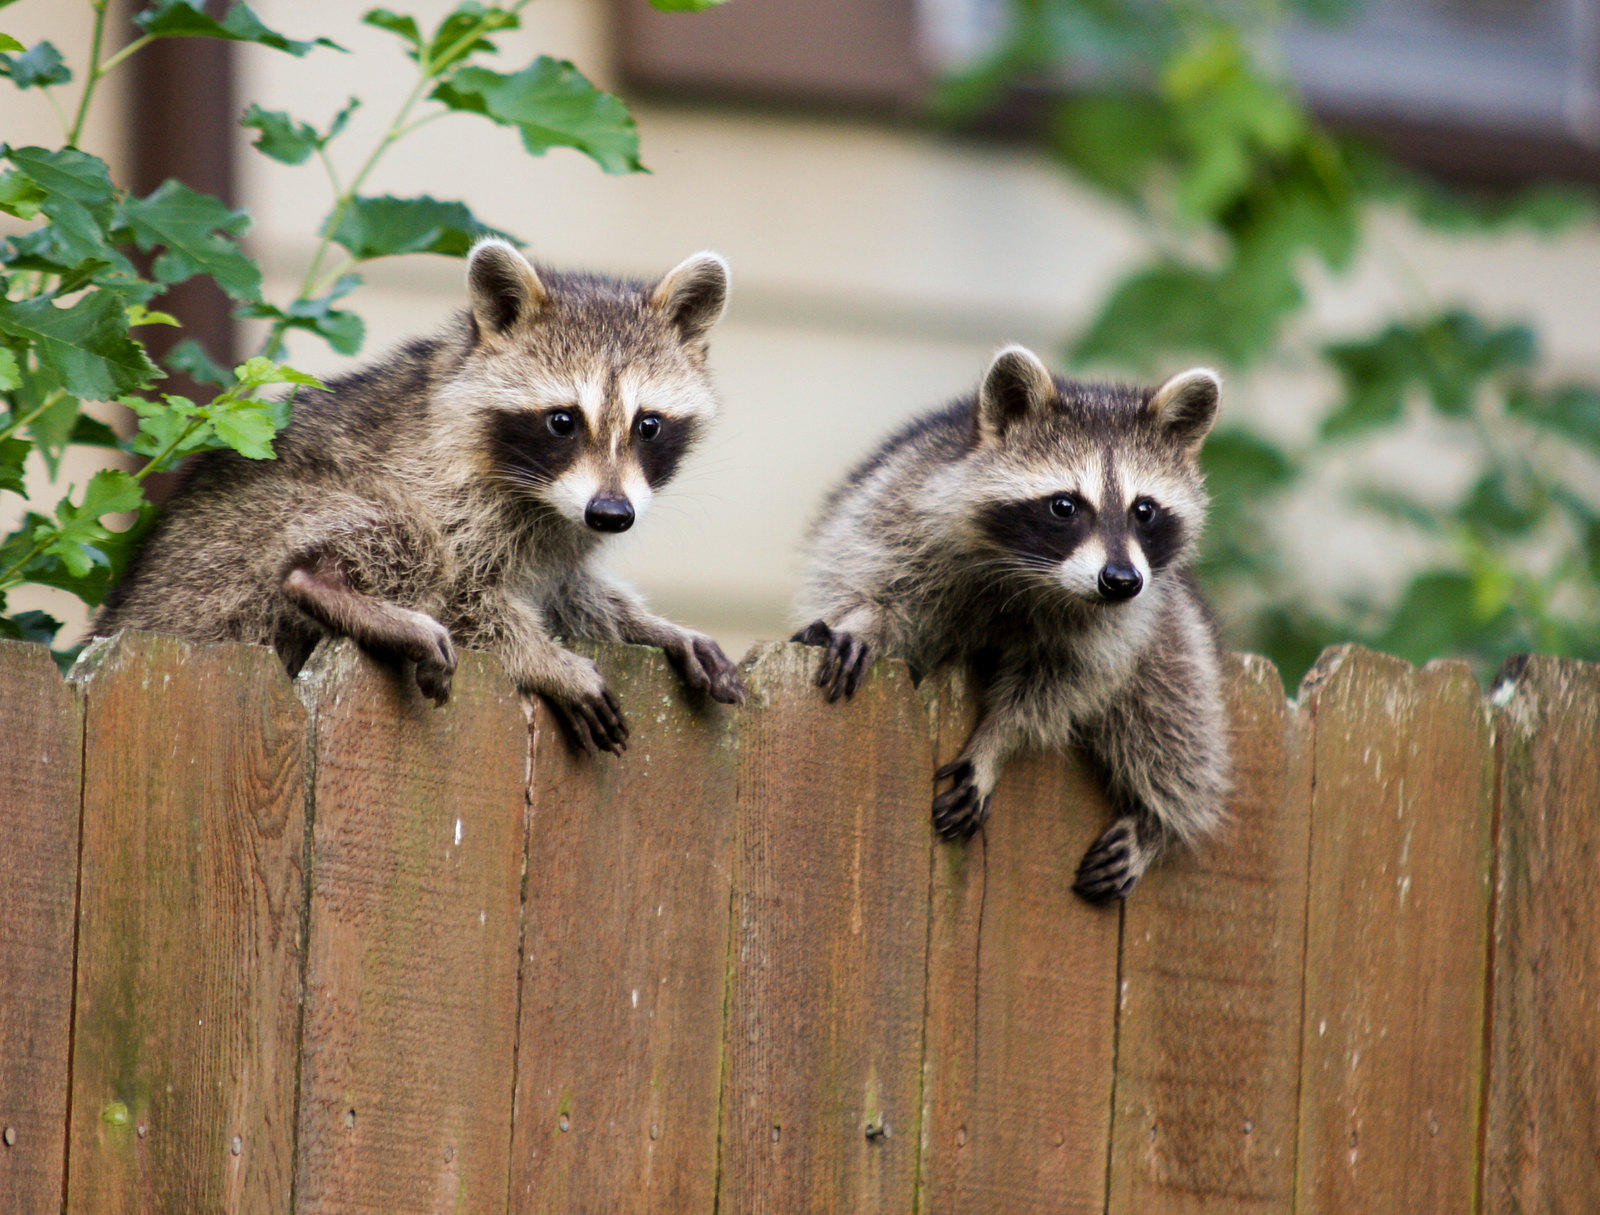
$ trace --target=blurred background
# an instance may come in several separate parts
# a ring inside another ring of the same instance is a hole
[[[640,0],[538,0],[500,41],[509,69],[540,53],[566,57],[630,105],[649,173],[609,176],[570,150],[528,157],[514,131],[450,117],[415,132],[376,173],[366,192],[459,198],[550,263],[653,277],[701,247],[724,253],[734,270],[732,309],[711,344],[725,409],[715,433],[612,562],[663,612],[717,635],[730,651],[789,632],[803,527],[825,488],[903,417],[971,389],[995,346],[1021,340],[1064,369],[1151,381],[1197,362],[1223,370],[1225,423],[1208,457],[1217,509],[1204,573],[1233,646],[1266,650],[1295,681],[1323,643],[1357,638],[1417,659],[1465,653],[1484,671],[1521,648],[1600,656],[1600,232],[1591,205],[1600,177],[1600,6],[1590,0],[1259,0],[1207,4],[1144,0],[735,0],[703,14],[657,12]],[[115,85],[95,141],[119,181],[145,189],[174,174],[247,210],[268,299],[293,297],[331,195],[314,165],[288,166],[258,154],[236,119],[252,101],[322,126],[357,94],[348,140],[376,139],[413,78],[391,35],[360,21],[366,2],[260,0],[261,20],[292,35],[326,34],[351,52],[288,57],[257,46],[175,39]],[[363,358],[437,324],[464,301],[460,261],[413,254],[372,262],[348,306],[367,318]],[[44,36],[80,58],[90,30],[72,5],[53,2],[8,8],[6,28],[27,45]],[[195,286],[196,331],[219,359],[248,350],[253,331]],[[20,94],[4,120],[8,142],[47,141],[60,130],[37,94]],[[290,336],[291,363],[332,374],[352,362],[303,333]],[[82,607],[38,591],[75,634]],[[420,2],[410,9],[427,26],[451,7]]]

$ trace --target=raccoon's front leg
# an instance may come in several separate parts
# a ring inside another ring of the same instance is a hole
[[[747,694],[736,665],[712,638],[685,628],[630,604],[616,622],[623,640],[630,643],[656,646],[662,649],[684,683],[692,689],[725,704],[744,704]]]
[[[792,641],[825,649],[815,682],[817,686],[827,689],[829,702],[851,697],[882,648],[881,627],[877,613],[867,605],[850,610],[833,626],[821,618],[792,636]]]
[[[407,609],[356,590],[334,560],[321,555],[299,559],[287,569],[280,586],[290,602],[332,633],[350,637],[361,646],[382,656],[413,662],[417,687],[439,706],[449,699],[457,658],[448,630],[437,620],[423,612]]]
[[[1116,704],[1085,734],[1088,747],[1106,773],[1119,818],[1087,851],[1078,868],[1073,888],[1082,898],[1095,903],[1128,896],[1151,864],[1175,841],[1193,842],[1213,830],[1222,819],[1227,786],[1227,752],[1224,719],[1213,688],[1199,688],[1188,698],[1180,696],[1164,702],[1151,695]]]
[[[933,821],[939,832],[948,839],[970,837],[987,819],[991,798],[1006,760],[1018,749],[1024,739],[1021,729],[1002,709],[991,708],[986,710],[958,757],[935,773],[935,780],[952,780],[951,787],[933,798]]]
[[[562,647],[551,637],[533,606],[506,595],[485,608],[488,618],[478,625],[487,643],[502,659],[510,677],[522,693],[541,695],[574,745],[589,755],[602,750],[620,755],[626,749],[629,730],[620,707],[594,663]]]

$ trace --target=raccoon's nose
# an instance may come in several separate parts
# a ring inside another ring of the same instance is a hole
[[[631,503],[624,497],[597,497],[590,500],[585,513],[585,521],[588,526],[596,530],[615,533],[627,530],[634,523],[635,513]]]
[[[1139,593],[1142,587],[1142,578],[1137,569],[1125,564],[1107,564],[1099,574],[1098,583],[1101,594],[1108,600],[1119,601],[1130,599]]]

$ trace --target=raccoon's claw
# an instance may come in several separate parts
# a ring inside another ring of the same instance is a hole
[[[1089,902],[1099,904],[1118,898],[1127,898],[1149,865],[1150,854],[1139,842],[1136,826],[1132,819],[1123,819],[1114,824],[1089,848],[1079,865],[1073,886],[1074,892]]]
[[[604,751],[619,755],[626,750],[629,730],[620,707],[608,688],[602,688],[598,693],[565,702],[546,699],[555,716],[574,745],[586,755]]]
[[[832,631],[824,621],[818,619],[793,635],[789,640],[809,646],[819,646],[826,645],[832,637]]]
[[[434,628],[427,630],[426,635],[407,656],[414,660],[414,677],[419,690],[439,707],[445,704],[451,695],[452,678],[458,662],[457,655],[447,630],[434,623]]]
[[[667,649],[668,657],[687,686],[724,704],[743,704],[747,694],[736,666],[713,639],[699,636],[685,637],[681,645]]]
[[[947,838],[963,838],[971,836],[983,823],[987,817],[990,804],[990,795],[981,794],[974,778],[974,770],[971,762],[958,760],[941,768],[936,774],[937,779],[955,779],[953,787],[933,798],[933,819],[936,829]]]
[[[816,685],[827,689],[829,703],[837,702],[840,698],[853,696],[875,656],[875,650],[870,644],[848,633],[829,630],[829,637],[816,680]],[[819,621],[813,627],[828,628]]]

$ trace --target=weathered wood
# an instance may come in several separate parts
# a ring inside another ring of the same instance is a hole
[[[1346,647],[1324,656],[1308,678],[1304,699],[1314,727],[1312,826],[1297,1197],[1301,1211],[1472,1211],[1477,1190],[1492,822],[1495,770],[1488,708],[1465,663],[1439,663],[1419,671],[1396,659]]]
[[[1014,759],[1007,767],[984,828],[967,843],[938,842],[931,865],[931,910],[921,1208],[928,1211],[1097,1212],[1104,1210],[1111,1108],[1119,911],[1085,905],[1070,889],[1077,863],[1111,818],[1103,788],[1079,755],[1037,754]],[[974,718],[970,707],[949,683],[938,695],[938,758],[946,762],[960,751]],[[930,789],[907,804],[927,821]]]
[[[733,934],[723,1099],[720,1209],[727,1211],[906,1211],[914,1201],[926,942],[926,878],[931,826],[919,808],[930,795],[931,757],[926,717],[902,665],[881,661],[850,702],[830,705],[812,682],[819,651],[794,645],[763,646],[746,672],[752,698],[741,723]]]
[[[1301,719],[1285,701],[1279,673],[1263,658],[1231,658],[1226,673],[1234,761],[1229,821],[1220,836],[1191,855],[1178,855],[1152,870],[1124,907],[1110,1211],[1132,1215],[1209,1211],[1287,1211],[1293,1200],[1310,796],[1310,758]]]
[[[632,732],[625,756],[575,756],[545,705],[536,712],[513,1176],[513,1209],[520,1211],[711,1211],[716,1195],[718,1113],[737,768],[734,711],[709,701],[687,700],[680,681],[659,651],[616,646],[603,649],[599,665],[623,704]]]
[[[0,815],[0,1190],[13,1210],[25,1213],[60,1209],[65,1153],[83,729],[78,707],[45,647],[0,640],[0,794],[6,807]]]
[[[299,959],[305,888],[306,716],[271,651],[243,646],[194,647],[172,638],[134,632],[104,643],[89,657],[80,686],[84,702],[85,745],[78,957],[67,1205],[77,1211],[280,1211],[289,1205],[292,1171],[294,1078],[300,990]]]
[[[521,702],[496,662],[481,654],[463,654],[449,705],[435,709],[412,685],[343,642],[320,650],[301,677],[303,694],[314,711],[316,782],[296,1199],[298,1212],[437,1210],[502,1212],[507,1206],[524,838],[527,725]]]
[[[1600,1211],[1600,883],[1600,666],[1536,658],[1509,671],[1497,694],[1502,744],[1501,797],[1492,988],[1493,998],[1484,1190],[1487,1210],[1518,1213]]]

